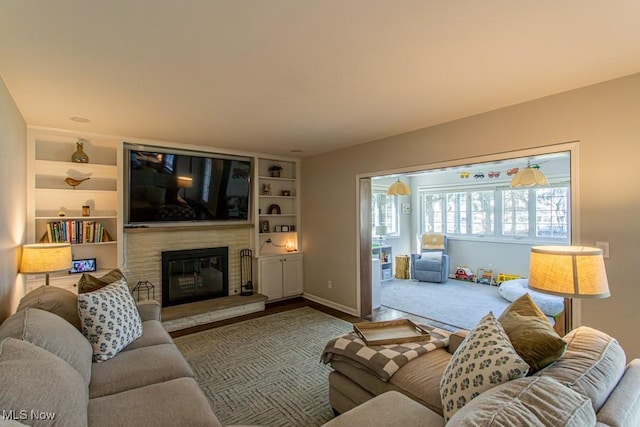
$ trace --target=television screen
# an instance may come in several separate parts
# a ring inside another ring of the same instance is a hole
[[[216,154],[174,150],[154,147],[144,147],[144,150],[138,150],[133,146],[126,146],[125,159],[128,165],[125,194],[127,217],[124,221],[129,224],[168,222],[199,221],[245,221],[249,219],[250,195],[251,159]]]

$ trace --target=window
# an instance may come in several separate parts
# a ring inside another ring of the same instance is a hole
[[[421,232],[445,232],[450,235],[502,238],[515,238],[530,241],[545,241],[568,242],[570,238],[569,222],[569,185],[564,183],[548,187],[524,189],[499,188],[471,190],[435,191],[424,188],[419,191],[421,211]]]
[[[472,225],[471,234],[478,235],[489,235],[494,234],[494,191],[471,191],[469,195],[471,202],[471,211]]]
[[[374,236],[376,236],[376,226],[386,226],[386,236],[399,236],[399,221],[398,196],[387,196],[387,187],[374,185],[372,188],[372,231]]]
[[[557,187],[555,188],[546,188],[536,190],[536,237],[545,238],[568,238],[568,208],[569,190],[565,187]]]

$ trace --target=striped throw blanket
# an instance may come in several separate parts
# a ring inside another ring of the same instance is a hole
[[[333,339],[327,343],[321,357],[321,361],[326,364],[335,359],[347,359],[352,363],[359,365],[375,375],[383,381],[388,381],[400,368],[411,360],[430,351],[448,346],[450,332],[436,328],[420,325],[420,326],[430,331],[430,340],[420,342],[369,346],[353,332]]]

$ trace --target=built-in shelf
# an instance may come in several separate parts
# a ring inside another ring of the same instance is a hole
[[[79,230],[77,223],[92,222],[101,224],[94,231],[105,230],[111,240],[98,242],[72,243],[72,259],[95,258],[99,269],[107,271],[120,266],[120,251],[121,221],[118,215],[119,207],[118,183],[119,183],[118,151],[121,146],[121,141],[99,137],[86,137],[71,131],[31,128],[29,132],[28,158],[31,175],[28,180],[29,184],[28,212],[29,224],[28,240],[33,242],[46,241],[50,239],[48,235],[48,224],[54,222],[64,222],[71,235]],[[89,157],[89,163],[79,163],[71,161],[72,154],[76,151],[78,139],[84,139],[84,150]],[[74,274],[60,279],[63,284],[75,281]],[[74,187],[66,182],[70,178],[83,181]],[[83,206],[89,206],[90,216],[82,216]],[[64,216],[58,215],[62,211]]]

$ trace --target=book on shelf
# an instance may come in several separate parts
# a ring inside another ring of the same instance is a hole
[[[97,243],[108,242],[113,240],[101,222],[89,220],[61,220],[49,222],[46,227],[46,231],[40,240],[41,242],[62,243],[78,244],[89,243]]]

